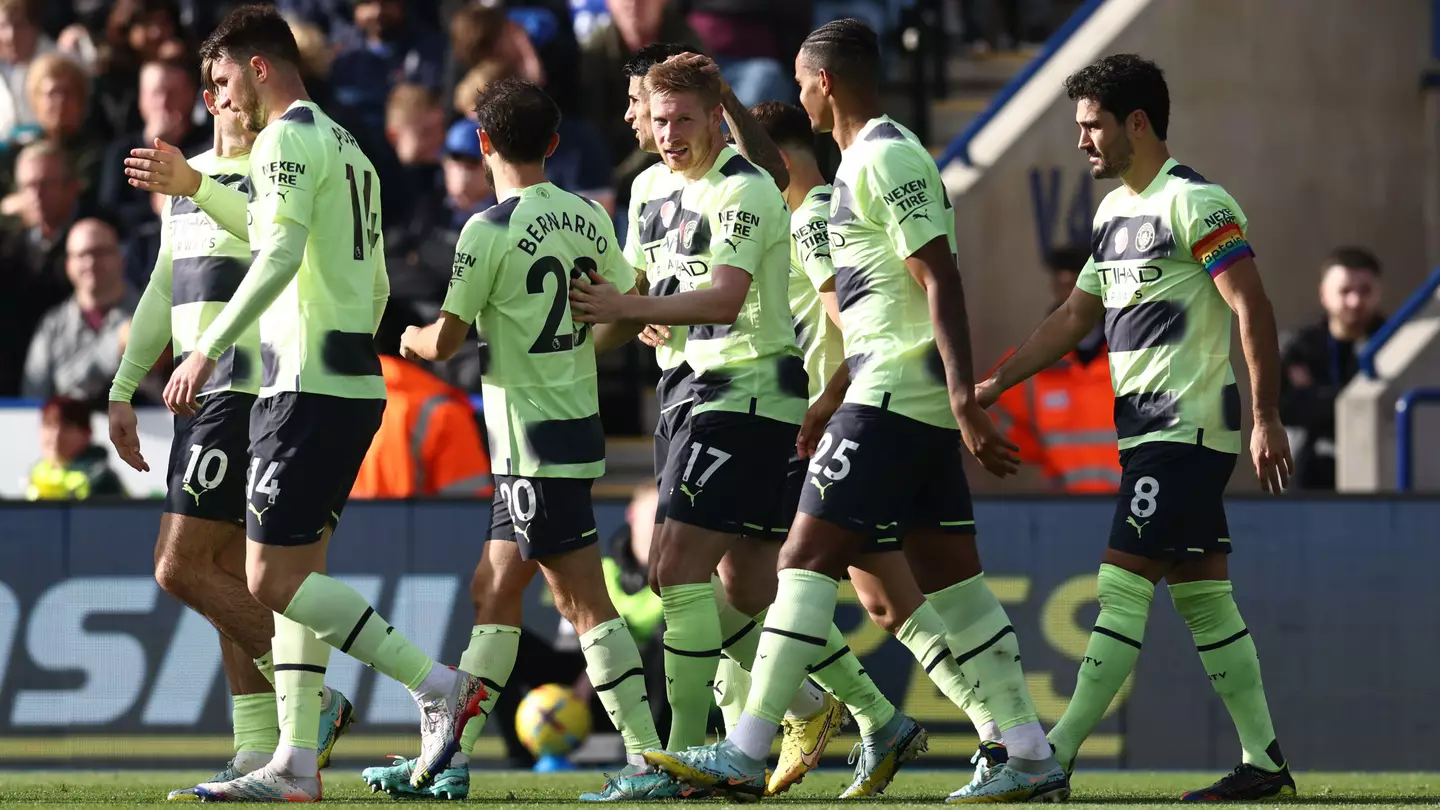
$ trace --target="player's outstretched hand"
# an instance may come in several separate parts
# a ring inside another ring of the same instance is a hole
[[[407,327],[401,338],[400,345],[400,353],[402,358],[413,362],[426,359],[416,349],[422,328],[416,325],[412,325]]]
[[[111,401],[108,410],[109,432],[111,442],[122,461],[137,471],[146,472],[150,469],[141,452],[137,426],[137,419],[131,403]]]
[[[654,348],[658,348],[666,344],[671,335],[668,327],[661,325],[646,325],[639,336],[639,340],[646,345]]]
[[[624,319],[622,312],[625,296],[619,292],[617,288],[593,270],[572,279],[569,297],[571,302],[572,319],[580,322],[594,324],[603,323],[611,323]]]
[[[156,137],[153,149],[139,148],[131,150],[130,157],[125,160],[125,171],[130,185],[148,192],[153,192],[174,196],[186,197],[194,195],[199,189],[201,182],[201,174],[190,165],[178,148]]]
[[[807,410],[798,433],[796,445],[800,458],[811,458],[830,419],[842,403],[843,397],[838,398],[830,396],[827,390]]]
[[[1018,446],[1005,439],[988,415],[975,399],[971,399],[967,404],[954,410],[965,446],[990,473],[1002,479],[1019,471]]]
[[[982,409],[987,409],[997,402],[1003,392],[995,378],[991,377],[976,385],[974,389],[974,399]]]
[[[198,409],[198,395],[214,371],[215,362],[197,351],[190,353],[175,370],[165,388],[162,397],[167,407],[179,416],[192,416]]]
[[[1253,429],[1250,447],[1254,468],[1262,490],[1270,494],[1281,495],[1288,488],[1290,477],[1293,473],[1293,462],[1287,433],[1277,418],[1256,421]]]

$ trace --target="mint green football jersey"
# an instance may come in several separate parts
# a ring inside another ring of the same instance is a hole
[[[1148,442],[1168,441],[1199,445],[1226,453],[1240,452],[1240,396],[1230,361],[1232,312],[1213,281],[1237,262],[1255,256],[1247,240],[1248,221],[1227,191],[1171,158],[1143,192],[1133,195],[1123,186],[1110,192],[1100,204],[1093,222],[1091,255],[1076,286],[1103,299],[1110,368],[1115,395],[1115,422],[1121,450]]]
[[[257,136],[251,155],[250,245],[261,246],[267,226],[286,219],[308,228],[308,239],[298,273],[259,319],[262,361],[261,397],[287,391],[381,400],[387,395],[373,338],[377,323],[377,303],[388,297],[378,175],[352,135],[311,102],[298,101]]]
[[[664,231],[665,270],[661,277],[677,277],[675,294],[707,288],[713,283],[712,268],[723,265],[736,267],[751,275],[751,285],[734,324],[692,325],[687,331],[684,349],[685,361],[694,372],[695,414],[711,410],[748,413],[799,425],[805,413],[808,390],[802,360],[794,334],[788,302],[789,250],[789,212],[771,177],[728,146],[722,149],[710,171],[698,180],[683,183],[655,212]]]
[[[823,390],[845,355],[840,329],[829,319],[819,295],[820,288],[834,281],[835,274],[828,234],[828,215],[832,190],[830,186],[818,186],[807,193],[799,208],[790,215],[791,248],[788,296],[795,336],[803,354],[804,366],[809,382],[809,402],[813,404]]]
[[[832,192],[829,228],[838,302],[844,331],[844,349],[852,380],[844,401],[881,408],[932,425],[953,429],[958,427],[950,408],[946,375],[936,346],[926,293],[910,274],[904,260],[935,238],[945,238],[953,254],[956,246],[954,214],[933,158],[914,134],[884,115],[870,120],[843,154]]]
[[[677,291],[680,279],[674,273],[675,267],[666,261],[665,240],[666,232],[660,213],[667,201],[678,206],[678,193],[685,181],[662,162],[650,166],[633,180],[627,219],[627,235],[624,254],[637,273],[645,275],[649,294],[653,296],[669,295]],[[685,361],[684,354],[687,326],[669,326],[670,337],[664,345],[656,348],[656,361],[661,371],[661,378],[657,385],[657,397],[662,412],[691,401],[693,372]]]
[[[565,478],[597,478],[604,473],[604,435],[598,411],[595,351],[589,328],[572,320],[569,302],[570,280],[583,272],[596,271],[625,294],[635,287],[635,273],[618,244],[610,217],[600,205],[546,183],[525,187],[468,221],[458,241],[449,290],[441,308],[468,323],[478,322],[479,335],[488,345],[487,367],[482,370],[484,411],[493,471],[506,475]]]
[[[174,354],[178,359],[196,348],[202,335],[237,290],[251,263],[251,250],[248,241],[231,234],[186,197],[168,197],[162,216],[163,228],[162,241],[155,268],[156,283],[168,284],[171,291],[171,334]],[[252,324],[218,359],[214,372],[200,393],[207,394],[228,391],[258,394],[261,378],[259,324]],[[208,150],[187,160],[192,167],[219,183],[249,193],[249,156],[226,158]]]

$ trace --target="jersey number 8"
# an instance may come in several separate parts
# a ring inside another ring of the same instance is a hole
[[[568,309],[570,279],[596,271],[598,267],[594,259],[587,256],[577,257],[568,275],[559,258],[548,256],[539,259],[532,265],[527,275],[527,292],[533,295],[545,294],[545,283],[547,278],[555,278],[555,287],[549,312],[539,335],[529,350],[529,354],[544,354],[568,351],[583,345],[589,328],[582,325],[565,334],[560,333],[562,323]]]

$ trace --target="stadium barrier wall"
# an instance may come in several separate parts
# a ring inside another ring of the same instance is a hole
[[[1078,143],[1073,106],[1060,86],[1065,76],[1106,53],[1132,52],[1156,59],[1167,75],[1172,105],[1168,144],[1176,158],[1228,189],[1248,215],[1252,242],[1282,329],[1296,328],[1319,317],[1318,272],[1325,253],[1339,244],[1362,244],[1374,249],[1386,265],[1387,308],[1394,308],[1440,258],[1427,255],[1426,204],[1435,175],[1423,171],[1438,131],[1427,123],[1420,81],[1431,59],[1432,3],[1386,3],[1381,14],[1370,0],[1105,0],[966,144],[972,166],[953,159],[942,174],[956,210],[960,268],[965,277],[977,369],[988,369],[1029,334],[1049,310],[1042,258],[1047,248],[1070,243],[1088,244],[1094,209],[1116,181],[1091,180]],[[1232,357],[1248,404],[1246,373],[1237,338]],[[1346,122],[1334,137],[1318,137],[1333,128],[1336,109],[1345,109]],[[976,475],[977,490],[1002,490],[1006,485]],[[1365,54],[1361,59],[1337,58],[1343,54]]]
[[[111,506],[7,505],[0,512],[0,761],[2,765],[105,766],[214,765],[230,752],[228,703],[214,629],[159,590],[151,577],[152,547],[161,507],[154,501]],[[1433,769],[1440,694],[1433,686],[1440,593],[1432,584],[1440,559],[1433,528],[1440,523],[1440,499],[1236,500],[1229,507],[1236,595],[1261,652],[1269,698],[1286,755],[1299,769]],[[1012,499],[976,503],[987,575],[1019,632],[1030,687],[1047,726],[1062,713],[1097,610],[1093,578],[1115,505],[1104,498]],[[488,508],[480,503],[431,501],[412,503],[351,503],[329,555],[332,573],[353,585],[398,629],[443,661],[456,662],[467,642],[472,615],[467,585],[488,526]],[[1229,769],[1240,756],[1227,714],[1204,675],[1190,635],[1164,595],[1158,595],[1137,672],[1084,753],[1087,767]],[[974,748],[973,729],[939,694],[904,648],[864,619],[849,590],[836,619],[882,690],[936,734],[928,764],[962,766]],[[405,690],[336,653],[326,678],[356,700],[362,722],[338,753],[347,762],[376,761],[414,747],[415,710]],[[559,633],[560,621],[537,583],[527,595],[526,630],[550,636]],[[623,502],[597,503],[600,533],[608,537],[624,519]],[[1356,729],[1384,729],[1385,746],[1354,745]],[[485,734],[481,758],[501,755],[498,736]],[[838,759],[851,747],[842,739],[831,750]]]

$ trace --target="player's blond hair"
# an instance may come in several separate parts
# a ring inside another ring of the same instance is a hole
[[[720,81],[717,75],[697,67],[679,62],[674,57],[652,67],[646,75],[644,82],[645,88],[652,95],[657,93],[670,94],[684,93],[696,95],[707,108],[720,104]]]

